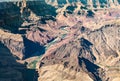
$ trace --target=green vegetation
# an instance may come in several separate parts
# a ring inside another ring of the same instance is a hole
[[[40,56],[36,57],[38,58],[34,60],[27,65],[30,69],[36,69],[36,65],[38,61],[39,63],[39,61],[42,56],[41,54]]]
[[[36,67],[36,63],[39,61],[35,60],[33,61],[29,64],[28,65],[30,68],[35,69]]]

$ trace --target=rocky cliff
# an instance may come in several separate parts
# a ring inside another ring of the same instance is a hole
[[[25,58],[29,56],[31,56],[38,52],[38,48],[42,48],[41,49],[43,52],[42,52],[39,54],[44,53],[44,47],[45,46],[42,46],[49,42],[55,38],[56,37],[49,34],[53,34],[49,31],[45,30],[38,27],[37,24],[37,23],[40,18],[41,17],[47,14],[49,14],[49,7],[50,9],[51,7],[52,6],[48,6],[44,1],[31,1],[27,2],[27,4],[23,1],[16,1],[14,2],[0,2],[0,8],[1,12],[0,13],[1,14],[0,21],[1,24],[0,25],[1,30],[0,31],[1,32],[0,35],[1,36],[0,41],[4,44],[10,49],[13,54],[21,59]],[[39,9],[42,7],[40,6],[45,6],[48,10],[45,14],[44,12],[39,14],[39,12],[43,11],[43,9]],[[28,51],[34,48],[37,48],[37,49],[33,51]],[[38,37],[34,39],[34,35],[38,35]],[[35,43],[36,41],[38,44],[38,45]],[[50,14],[54,13],[55,12],[52,12]],[[43,37],[42,39],[40,38]],[[34,47],[31,47],[32,46]]]
[[[24,48],[24,46],[22,36],[18,34],[14,34],[6,32],[2,30],[0,30],[0,34],[1,32],[0,36],[0,40],[4,45],[8,47],[13,54],[21,59],[25,56],[23,54]]]
[[[63,81],[104,81],[118,81],[114,79],[119,79],[120,74],[119,76],[119,72],[115,71],[118,69],[119,69],[120,61],[119,63],[120,58],[119,53],[120,53],[119,48],[120,44],[119,43],[120,34],[119,36],[120,25],[115,22],[115,23],[107,25],[107,24],[100,28],[101,29],[95,29],[97,30],[87,32],[84,27],[80,32],[81,28],[78,32],[82,33],[81,34],[81,35],[77,37],[81,37],[80,38],[69,40],[69,42],[64,44],[57,48],[53,50],[50,51],[53,51],[49,53],[49,52],[44,55],[40,62],[39,67],[39,72],[40,74],[39,81],[43,80],[44,81],[49,81],[53,80],[58,81],[62,80]],[[113,72],[117,74],[118,74],[118,75],[111,74],[109,74]],[[111,68],[114,68],[114,70],[111,70]],[[81,73],[85,73],[86,74],[81,74]],[[50,69],[47,69],[48,68]],[[47,75],[48,74],[50,75]],[[81,76],[83,77],[80,77]],[[51,77],[53,78],[50,78]]]
[[[0,40],[10,51],[14,55],[13,58],[19,62],[23,62],[27,61],[29,63],[26,65],[33,69],[37,69],[39,74],[38,81],[119,81],[120,74],[119,70],[120,61],[119,63],[120,57],[120,26],[119,21],[120,23],[120,17],[119,0],[86,0],[88,1],[82,0],[35,0],[27,1],[23,0],[23,1],[0,2]],[[18,77],[13,77],[16,81],[20,81],[24,79],[24,74],[20,71],[16,71],[17,69],[15,68],[15,72],[18,73]],[[16,65],[8,65],[14,62],[10,59],[10,63],[6,66],[18,66]],[[29,80],[35,81],[32,79],[28,79],[24,81],[31,81]],[[5,57],[4,53],[0,53],[4,55],[0,57],[1,58]],[[0,63],[5,64],[4,61],[8,60],[6,59]],[[6,68],[10,71],[12,69]],[[25,75],[29,75],[31,73],[25,74]],[[2,72],[5,70],[2,68]],[[10,80],[12,80],[11,77],[10,75]],[[12,74],[12,72],[9,73]],[[2,78],[3,79],[6,77]],[[9,79],[4,79],[7,80]]]

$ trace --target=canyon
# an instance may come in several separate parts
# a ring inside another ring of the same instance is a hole
[[[8,0],[6,1],[0,1],[0,59],[1,57],[0,64],[0,81],[120,81],[120,0],[18,0]]]

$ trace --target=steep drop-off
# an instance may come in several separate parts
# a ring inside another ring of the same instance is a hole
[[[43,80],[44,81],[56,80],[58,81],[62,80],[63,81],[90,81],[90,77],[93,81],[114,81],[114,80],[119,78],[120,76],[119,72],[115,71],[118,70],[119,70],[120,61],[119,63],[120,57],[120,50],[119,52],[120,43],[119,45],[120,39],[120,31],[119,33],[120,28],[119,24],[117,24],[116,22],[108,25],[107,24],[99,29],[95,29],[97,30],[86,32],[84,29],[83,33],[74,39],[70,40],[69,43],[64,44],[61,46],[53,50],[50,51],[52,51],[51,53],[47,52],[43,57],[40,62],[39,69],[39,75],[40,73],[39,81]],[[83,77],[79,77],[81,76],[80,73],[84,73],[84,72],[89,76],[89,80],[87,77],[85,79],[84,76],[86,76],[87,75],[82,75]],[[116,75],[110,73],[114,72]],[[73,77],[75,78],[70,78],[69,76]],[[77,31],[80,32],[82,31]],[[51,75],[46,75],[49,74]],[[79,37],[81,38],[78,38]],[[48,68],[50,69],[47,69]],[[51,77],[53,78],[50,78]]]
[[[0,36],[1,46],[2,51],[0,55],[0,58],[5,58],[4,60],[0,60],[1,61],[0,72],[2,76],[2,81],[11,79],[10,80],[14,79],[16,81],[35,81],[37,77],[38,81],[119,81],[120,79],[120,39],[120,12],[119,0],[113,0],[115,1],[109,0],[69,0],[33,0],[25,2],[26,0],[22,1],[0,2]],[[38,70],[39,76],[36,75],[34,68]],[[6,53],[4,47],[8,50],[9,49],[11,53]],[[27,70],[26,66],[33,69],[34,70],[28,69]],[[27,65],[20,64],[16,62],[24,63]],[[17,77],[11,75],[19,75]],[[8,77],[6,78],[6,74]],[[10,54],[10,58],[9,55]]]

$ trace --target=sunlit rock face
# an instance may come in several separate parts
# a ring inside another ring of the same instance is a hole
[[[39,74],[37,77],[38,81],[114,81],[119,80],[120,75],[119,71],[120,59],[120,23],[119,25],[120,19],[120,8],[119,4],[120,0],[18,0],[13,0],[9,1],[0,2],[0,41],[9,49],[13,56],[13,58],[19,62],[27,62],[26,65],[33,69],[37,69]],[[22,73],[19,71],[15,71],[19,77],[9,76],[18,81],[23,80]],[[12,64],[13,60],[10,59],[10,63]],[[1,55],[0,58],[4,58]],[[8,70],[5,71],[8,72]],[[6,63],[6,58],[5,61]],[[16,67],[16,62],[15,65]]]
[[[82,34],[79,36],[83,38],[78,38],[77,40],[73,39],[68,42],[69,43],[64,44],[57,48],[52,50],[51,48],[51,51],[53,52],[46,52],[46,53],[43,57],[40,62],[39,69],[39,75],[40,73],[39,81],[41,80],[45,80],[46,81],[50,79],[51,80],[56,80],[58,79],[58,81],[62,79],[63,81],[67,81],[71,80],[73,81],[77,81],[79,76],[78,77],[77,73],[85,72],[89,75],[89,79],[87,78],[85,78],[83,79],[90,80],[90,78],[94,81],[100,80],[101,81],[105,81],[108,79],[111,81],[118,78],[116,75],[120,76],[118,71],[112,70],[111,70],[112,66],[114,68],[119,68],[120,61],[119,63],[120,58],[119,53],[120,53],[119,48],[120,44],[118,39],[120,38],[119,33],[120,27],[118,24],[114,23],[114,24],[105,25],[99,29],[93,31],[85,32],[87,30],[84,30],[83,34]],[[51,78],[46,78],[50,76],[51,75],[55,75],[55,77]],[[67,76],[68,75],[76,77],[77,78],[72,78],[68,77]],[[62,73],[67,75],[66,76],[66,77],[62,77],[62,74]],[[113,72],[117,74],[118,75],[111,74],[109,73],[115,71]],[[81,78],[80,77],[81,81],[85,81]],[[75,71],[75,74],[71,74],[72,72],[74,73]],[[47,76],[47,73],[51,74]],[[108,66],[111,67],[111,68],[106,67]],[[115,77],[113,79],[112,75],[113,76]],[[50,69],[45,69],[48,68]],[[52,71],[54,72],[49,72]],[[57,72],[60,71],[59,73]],[[80,30],[79,32],[81,32]],[[60,74],[61,76],[59,76]],[[84,75],[82,76],[84,77]],[[58,76],[59,78],[57,78]],[[82,36],[83,35],[85,36]],[[95,64],[97,65],[94,65]],[[90,68],[91,67],[93,68]]]
[[[9,48],[12,53],[21,59],[25,56],[23,54],[24,48],[24,46],[22,36],[18,34],[17,35],[10,33],[5,32],[2,30],[0,30],[1,35],[0,36],[0,40],[3,44]]]
[[[55,11],[48,13],[51,8],[53,8],[54,11],[54,8],[48,5],[43,1],[33,1],[27,2],[27,8],[24,6],[22,6],[23,2],[16,1],[14,2],[1,2],[0,5],[0,11],[1,9],[0,15],[1,13],[0,22],[1,23],[0,25],[2,30],[0,31],[1,33],[1,38],[0,38],[2,42],[3,43],[10,49],[13,54],[21,59],[28,57],[37,52],[39,52],[39,47],[43,49],[40,49],[43,51],[42,54],[44,53],[44,46],[41,46],[51,41],[56,37],[51,35],[53,34],[48,31],[47,33],[47,31],[43,29],[35,28],[36,26],[35,21],[40,22],[38,21],[40,18],[36,16],[40,16],[43,17],[47,14],[48,15],[54,16],[56,14]],[[47,11],[44,11],[44,9],[42,9],[42,6],[46,7]],[[37,35],[39,36],[34,39],[33,35]],[[34,49],[32,48],[37,48],[36,50],[30,51],[28,51]],[[25,37],[20,34],[27,34]],[[36,41],[38,45],[35,44]],[[26,47],[26,44],[30,44],[28,45]],[[22,11],[21,13],[21,9],[23,9]],[[37,30],[36,31],[36,32],[33,31]],[[41,12],[43,13],[38,13]],[[43,21],[44,23],[44,18]],[[44,32],[45,34],[42,33]],[[40,38],[43,37],[42,39]],[[33,29],[32,27],[33,25]],[[33,36],[31,36],[32,34]],[[43,11],[45,12],[42,12]]]
[[[78,3],[79,2],[85,5],[87,5],[93,7],[105,7],[106,6],[111,7],[118,6],[120,1],[118,0],[45,0],[46,2],[47,3],[55,6],[60,5],[62,5],[74,3]]]

